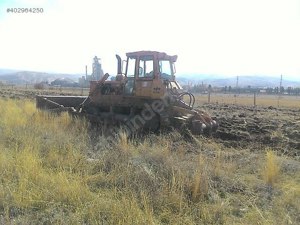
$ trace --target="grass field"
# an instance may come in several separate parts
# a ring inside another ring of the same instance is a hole
[[[229,104],[243,105],[252,106],[256,105],[257,106],[262,106],[283,107],[296,108],[300,108],[300,96],[291,96],[285,95],[279,96],[275,95],[257,94],[255,98],[253,94],[226,94],[212,93],[210,97],[210,103]],[[207,94],[195,94],[196,98],[196,105],[200,105],[206,103],[208,103],[209,99]]]
[[[265,146],[258,151],[254,151],[251,145],[241,148],[226,147],[213,139],[199,136],[186,140],[177,132],[129,139],[122,132],[116,137],[107,138],[92,131],[86,121],[72,118],[67,114],[56,115],[36,110],[33,100],[0,98],[0,224],[300,224],[300,168],[298,160],[281,154]]]

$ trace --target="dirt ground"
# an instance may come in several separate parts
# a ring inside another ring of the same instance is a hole
[[[264,150],[264,149],[269,148],[283,154],[299,159],[300,153],[300,109],[294,108],[295,109],[289,108],[261,107],[221,104],[205,104],[200,107],[206,110],[216,117],[219,123],[219,129],[212,136],[217,140],[215,141],[220,142],[229,147],[235,147],[249,148],[254,151]]]

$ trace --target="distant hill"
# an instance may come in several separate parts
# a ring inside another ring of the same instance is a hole
[[[215,86],[219,87],[230,86],[235,87],[237,82],[237,77],[227,77],[216,75],[200,75],[194,74],[192,75],[179,75],[177,76],[177,80],[182,84],[180,85],[191,84],[201,84],[203,81],[203,84]],[[280,77],[257,76],[239,76],[238,81],[238,86],[241,87],[245,87],[249,86],[254,87],[278,87],[280,84]],[[300,81],[298,81],[283,79],[282,84],[285,87],[300,87]]]
[[[18,71],[10,70],[0,69],[0,81],[10,84],[14,84],[18,85],[25,84],[32,84],[42,82],[46,82],[50,83],[56,79],[67,78],[77,82],[79,77],[81,77],[81,75],[75,74],[63,74],[47,73],[43,72],[25,71]]]
[[[41,72],[27,71],[23,71],[8,69],[0,69],[0,81],[10,84],[22,85],[23,84],[32,84],[42,82],[46,82],[50,83],[57,79],[67,78],[73,81],[78,82],[78,78],[84,74],[67,74],[51,73]],[[189,75],[178,74],[180,75],[176,75],[177,79],[181,85],[194,84],[201,84],[201,83],[218,87],[230,86],[235,87],[237,81],[236,77],[228,77],[220,75],[187,74]],[[249,85],[252,87],[278,87],[280,82],[280,77],[256,76],[239,76],[239,80],[238,83],[239,87],[248,87]],[[282,84],[285,87],[300,87],[300,80],[293,80],[283,79]]]
[[[0,67],[0,75],[9,74],[14,73],[19,71],[19,70],[5,69],[1,69]]]

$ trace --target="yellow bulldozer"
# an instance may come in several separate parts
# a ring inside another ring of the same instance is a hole
[[[138,132],[156,132],[163,129],[170,129],[187,130],[194,134],[210,133],[217,129],[219,123],[204,111],[194,108],[195,99],[194,95],[188,92],[184,92],[175,78],[175,63],[177,59],[177,55],[172,56],[163,52],[151,51],[137,51],[126,54],[127,60],[122,61],[120,56],[116,54],[117,62],[117,75],[108,80],[111,75],[106,74],[96,81],[90,81],[90,90],[88,96],[50,96],[40,95],[36,96],[36,104],[39,109],[45,109],[56,112],[67,111],[74,115],[86,117],[93,124],[97,124],[103,127],[117,127],[121,126],[131,134]]]

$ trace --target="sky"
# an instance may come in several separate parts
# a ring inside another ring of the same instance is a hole
[[[36,71],[66,73],[85,73],[85,64],[90,74],[94,55],[100,57],[104,71],[114,75],[117,71],[117,61],[114,54],[119,54],[124,60],[126,52],[145,50],[163,51],[171,55],[178,55],[176,66],[177,74],[204,74],[234,76],[252,75],[281,76],[296,78],[300,78],[300,0],[172,0],[4,0],[0,0],[0,68],[19,69]],[[7,8],[43,8],[43,13],[15,13],[7,12]]]

